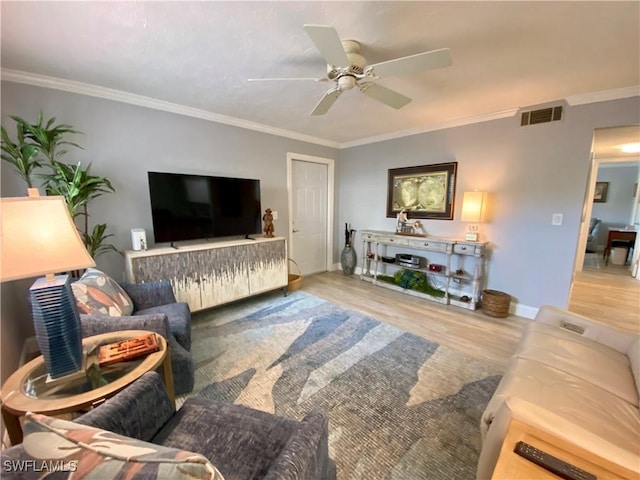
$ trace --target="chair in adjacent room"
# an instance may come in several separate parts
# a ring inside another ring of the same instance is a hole
[[[597,245],[599,229],[601,224],[601,220],[595,217],[591,219],[589,229],[587,242],[586,247],[586,253],[595,253],[597,250]]]

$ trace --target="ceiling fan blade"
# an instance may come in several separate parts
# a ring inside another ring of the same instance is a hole
[[[325,77],[318,78],[306,77],[283,77],[281,78],[249,78],[248,80],[249,82],[272,81],[306,81],[325,82],[330,80]]]
[[[374,74],[380,77],[409,74],[417,71],[445,67],[452,65],[452,58],[450,48],[441,49],[417,54],[371,65],[367,68],[372,70]]]
[[[391,107],[396,109],[400,109],[410,102],[412,102],[410,98],[405,96],[386,87],[370,82],[359,84],[360,91],[366,95]]]
[[[349,61],[343,47],[337,32],[333,27],[328,26],[304,24],[304,28],[307,34],[311,39],[320,53],[328,64],[339,67],[349,67]]]
[[[314,108],[310,114],[311,115],[322,115],[326,113],[340,96],[342,92],[339,88],[335,88],[329,90],[318,103]]]

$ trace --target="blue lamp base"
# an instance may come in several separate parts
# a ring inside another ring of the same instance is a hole
[[[67,275],[57,275],[51,282],[44,277],[37,280],[30,289],[30,299],[36,337],[48,371],[51,378],[54,379],[71,374],[83,369],[83,356],[81,328],[77,308],[70,284],[71,277]]]

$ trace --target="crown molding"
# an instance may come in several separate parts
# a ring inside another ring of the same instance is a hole
[[[64,79],[9,69],[2,69],[1,78],[5,81],[30,85],[110,100],[191,117],[259,132],[338,149],[341,144],[333,141],[273,127],[237,118],[210,112],[203,110],[122,91]]]
[[[566,97],[567,103],[571,106],[587,104],[633,97],[640,96],[640,85],[625,87],[617,89],[602,91],[570,96]]]
[[[515,116],[521,108],[513,108],[496,112],[461,118],[408,130],[394,132],[343,143],[299,133],[224,115],[122,91],[69,80],[10,69],[1,69],[1,80],[69,92],[143,107],[191,117],[300,141],[337,149],[344,149],[406,137],[429,132],[468,125]],[[570,96],[566,98],[567,104],[572,106],[640,96],[640,86],[632,86],[617,89]]]
[[[401,131],[365,138],[350,142],[340,143],[340,149],[348,148],[385,141],[445,129],[473,124],[515,116],[518,112],[520,108],[513,108],[511,109],[485,114],[455,119],[437,124],[433,124],[413,129]]]

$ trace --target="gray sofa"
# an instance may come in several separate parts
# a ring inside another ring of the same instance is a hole
[[[83,337],[123,330],[146,330],[155,332],[166,338],[171,354],[175,393],[179,395],[190,392],[194,385],[194,367],[191,352],[191,315],[188,304],[181,302],[177,302],[170,283],[166,281],[140,284],[125,284],[121,285],[133,302],[134,310],[131,316],[114,317],[98,314],[80,316]]]
[[[187,399],[179,410],[175,410],[157,373],[151,371],[100,406],[76,419],[75,422],[156,444],[202,454],[220,471],[226,480],[332,480],[336,478],[335,465],[328,455],[328,419],[322,412],[310,413],[300,422],[241,406],[194,397]],[[26,454],[21,444],[5,450],[1,453],[3,470],[15,460],[25,459]],[[20,474],[3,471],[2,478],[32,478],[33,471]]]

